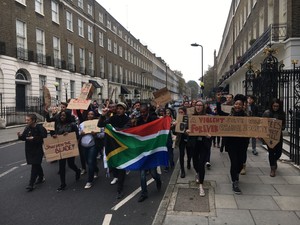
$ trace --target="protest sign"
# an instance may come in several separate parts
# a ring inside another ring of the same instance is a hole
[[[54,131],[55,129],[55,122],[45,122],[44,121],[43,126],[47,131]]]
[[[78,99],[85,100],[90,98],[94,90],[94,88],[92,84],[90,83],[84,83],[82,88],[81,90],[80,97],[79,95]]]
[[[230,114],[233,106],[231,105],[226,105],[222,104],[221,106],[221,110],[226,113]]]
[[[176,121],[175,132],[180,133],[184,133],[185,131],[188,127],[188,116],[186,115],[177,115]]]
[[[163,88],[155,92],[153,92],[153,95],[155,99],[153,100],[157,103],[156,104],[161,106],[164,105],[169,102],[172,101],[171,95],[167,88],[165,88],[167,87]]]
[[[276,145],[279,141],[277,132],[282,128],[278,123],[270,122],[269,118],[251,117],[245,117],[223,116],[189,116],[189,126],[190,136],[204,136],[209,135],[213,136],[234,137],[256,137],[265,139],[266,138],[270,138],[272,143]]]
[[[68,102],[68,107],[66,108],[71,109],[80,109],[87,110],[91,102],[91,100],[77,99],[71,99],[69,103]]]
[[[48,109],[50,107],[51,103],[51,97],[49,89],[44,85],[43,88],[44,104],[45,109]]]
[[[98,122],[98,119],[93,119],[95,120],[88,120],[83,122],[83,131],[86,133],[96,132],[100,132],[100,128],[97,126]]]
[[[45,138],[43,147],[47,163],[48,162],[49,162],[66,158],[74,157],[79,155],[77,140],[75,132],[71,132],[73,133],[69,133],[66,135],[58,135],[57,138],[49,137]]]
[[[191,107],[187,108],[187,115],[190,116],[195,113],[195,107]]]
[[[282,122],[283,121],[272,118],[268,118],[269,130],[269,136],[265,138],[263,138],[264,142],[271,148],[274,148],[277,144],[279,141],[281,137],[281,134]]]

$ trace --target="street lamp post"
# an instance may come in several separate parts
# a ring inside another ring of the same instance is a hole
[[[203,46],[199,44],[195,43],[191,44],[191,46],[196,47],[201,47],[201,78],[199,79],[202,83],[203,81]]]
[[[54,84],[56,91],[56,106],[58,106],[58,89],[59,83],[58,82],[54,82]]]
[[[66,102],[68,102],[68,87],[69,83],[66,82],[64,83],[65,91]]]
[[[199,80],[201,81],[201,85],[205,84],[202,82],[204,81],[203,74],[203,46],[199,44],[195,43],[194,43],[192,44],[191,45],[191,46],[196,47],[201,47],[201,78]],[[201,93],[201,97],[203,97],[203,93],[202,86],[200,87]],[[204,86],[203,87],[204,89]]]

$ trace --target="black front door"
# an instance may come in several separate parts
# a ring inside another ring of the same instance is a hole
[[[26,103],[25,98],[25,85],[23,84],[16,84],[16,110],[19,111],[25,111],[25,107]]]

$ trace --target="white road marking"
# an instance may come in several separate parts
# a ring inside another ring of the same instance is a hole
[[[15,143],[11,143],[5,144],[1,146],[0,145],[0,149],[4,148],[15,145],[16,144],[18,144],[18,142],[13,142]]]
[[[0,173],[0,178],[4,176],[18,168],[19,167],[14,167],[12,168],[1,174]]]
[[[106,214],[103,221],[102,225],[109,225],[112,218],[112,214]]]
[[[116,205],[113,208],[112,206],[112,210],[116,210],[115,211],[119,209],[122,206],[128,201],[131,199],[141,191],[141,187],[140,187],[137,189],[121,201]],[[154,180],[152,177],[147,183],[147,185],[151,184]]]

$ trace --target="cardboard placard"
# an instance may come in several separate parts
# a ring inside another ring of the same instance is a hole
[[[79,95],[78,99],[85,100],[90,98],[94,90],[94,88],[92,84],[90,83],[84,83],[82,88],[81,91],[80,95]]]
[[[153,100],[157,103],[156,104],[161,106],[164,105],[169,102],[172,101],[171,95],[167,88],[165,88],[167,87],[163,88],[155,92],[153,92],[153,95],[155,99]]]
[[[175,132],[178,133],[184,133],[185,131],[188,127],[188,116],[186,115],[177,115],[176,121]]]
[[[79,155],[78,144],[75,132],[71,132],[73,133],[69,133],[66,135],[58,135],[57,138],[49,137],[45,138],[44,141],[43,147],[45,156],[46,157],[46,161],[49,162],[66,158],[74,157]]]
[[[263,138],[263,139],[265,142],[270,148],[274,148],[278,143],[280,139],[281,135],[282,122],[283,121],[272,118],[268,118],[269,128],[269,136],[267,138]]]
[[[80,109],[87,110],[91,102],[91,100],[75,99],[71,99],[69,103],[68,102],[68,107],[66,108],[71,109]]]
[[[189,116],[193,114],[194,114],[195,110],[195,107],[191,107],[187,108],[187,115]]]
[[[96,132],[100,132],[100,128],[97,126],[98,122],[98,119],[93,119],[95,120],[88,120],[83,122],[83,131],[86,133]]]
[[[230,114],[233,106],[231,105],[226,105],[222,104],[221,106],[221,110],[226,113]]]
[[[44,85],[43,88],[44,104],[45,109],[48,109],[50,107],[51,103],[51,97],[49,89]]]
[[[252,117],[245,117],[223,116],[190,116],[189,119],[189,136],[204,136],[209,135],[213,136],[236,137],[249,137],[266,138],[270,138],[270,141],[266,143],[269,144],[275,145],[279,142],[280,138],[281,128],[281,124],[276,122],[270,122],[270,118]]]
[[[44,121],[43,126],[47,131],[54,131],[55,129],[55,122],[45,122]]]

